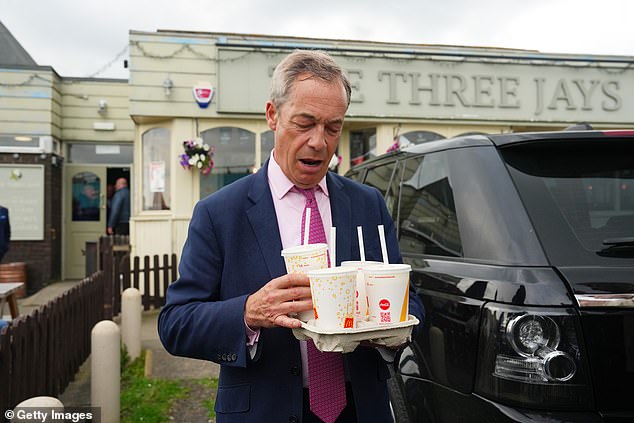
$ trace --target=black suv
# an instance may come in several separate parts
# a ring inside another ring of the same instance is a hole
[[[390,391],[396,422],[634,422],[634,131],[564,131],[548,133],[522,133],[498,135],[475,135],[424,143],[362,163],[349,171],[346,176],[381,190],[395,222],[403,260],[412,265],[411,283],[426,305],[426,319],[419,333],[396,360]]]

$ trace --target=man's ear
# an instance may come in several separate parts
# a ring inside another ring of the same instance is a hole
[[[265,110],[266,118],[269,128],[274,131],[276,130],[277,121],[278,117],[278,113],[276,108],[274,104],[270,101],[267,101]]]

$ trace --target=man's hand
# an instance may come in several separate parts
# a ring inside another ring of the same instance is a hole
[[[245,320],[248,326],[253,329],[278,326],[292,328],[301,328],[301,321],[288,316],[289,313],[296,313],[313,309],[309,279],[305,274],[291,273],[272,280],[256,292],[248,297],[245,306]]]
[[[113,233],[113,228],[111,227],[107,227],[107,234],[112,235]]]

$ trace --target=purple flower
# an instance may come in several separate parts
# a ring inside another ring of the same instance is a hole
[[[212,159],[211,159],[214,154],[215,147],[204,143],[204,142],[200,137],[195,140],[187,140],[183,142],[184,153],[179,155],[180,160],[180,164],[183,168],[188,169],[195,167],[199,169],[203,175],[208,175],[212,170],[214,163]]]

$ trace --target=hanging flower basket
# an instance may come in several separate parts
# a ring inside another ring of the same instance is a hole
[[[194,168],[200,170],[201,174],[208,175],[212,170],[214,163],[212,159],[214,152],[214,147],[204,143],[200,137],[193,140],[187,140],[183,142],[184,153],[180,155],[180,165],[185,169],[190,169]]]
[[[394,139],[394,143],[386,150],[386,153],[398,151],[400,150],[400,144],[399,137],[395,137]]]

